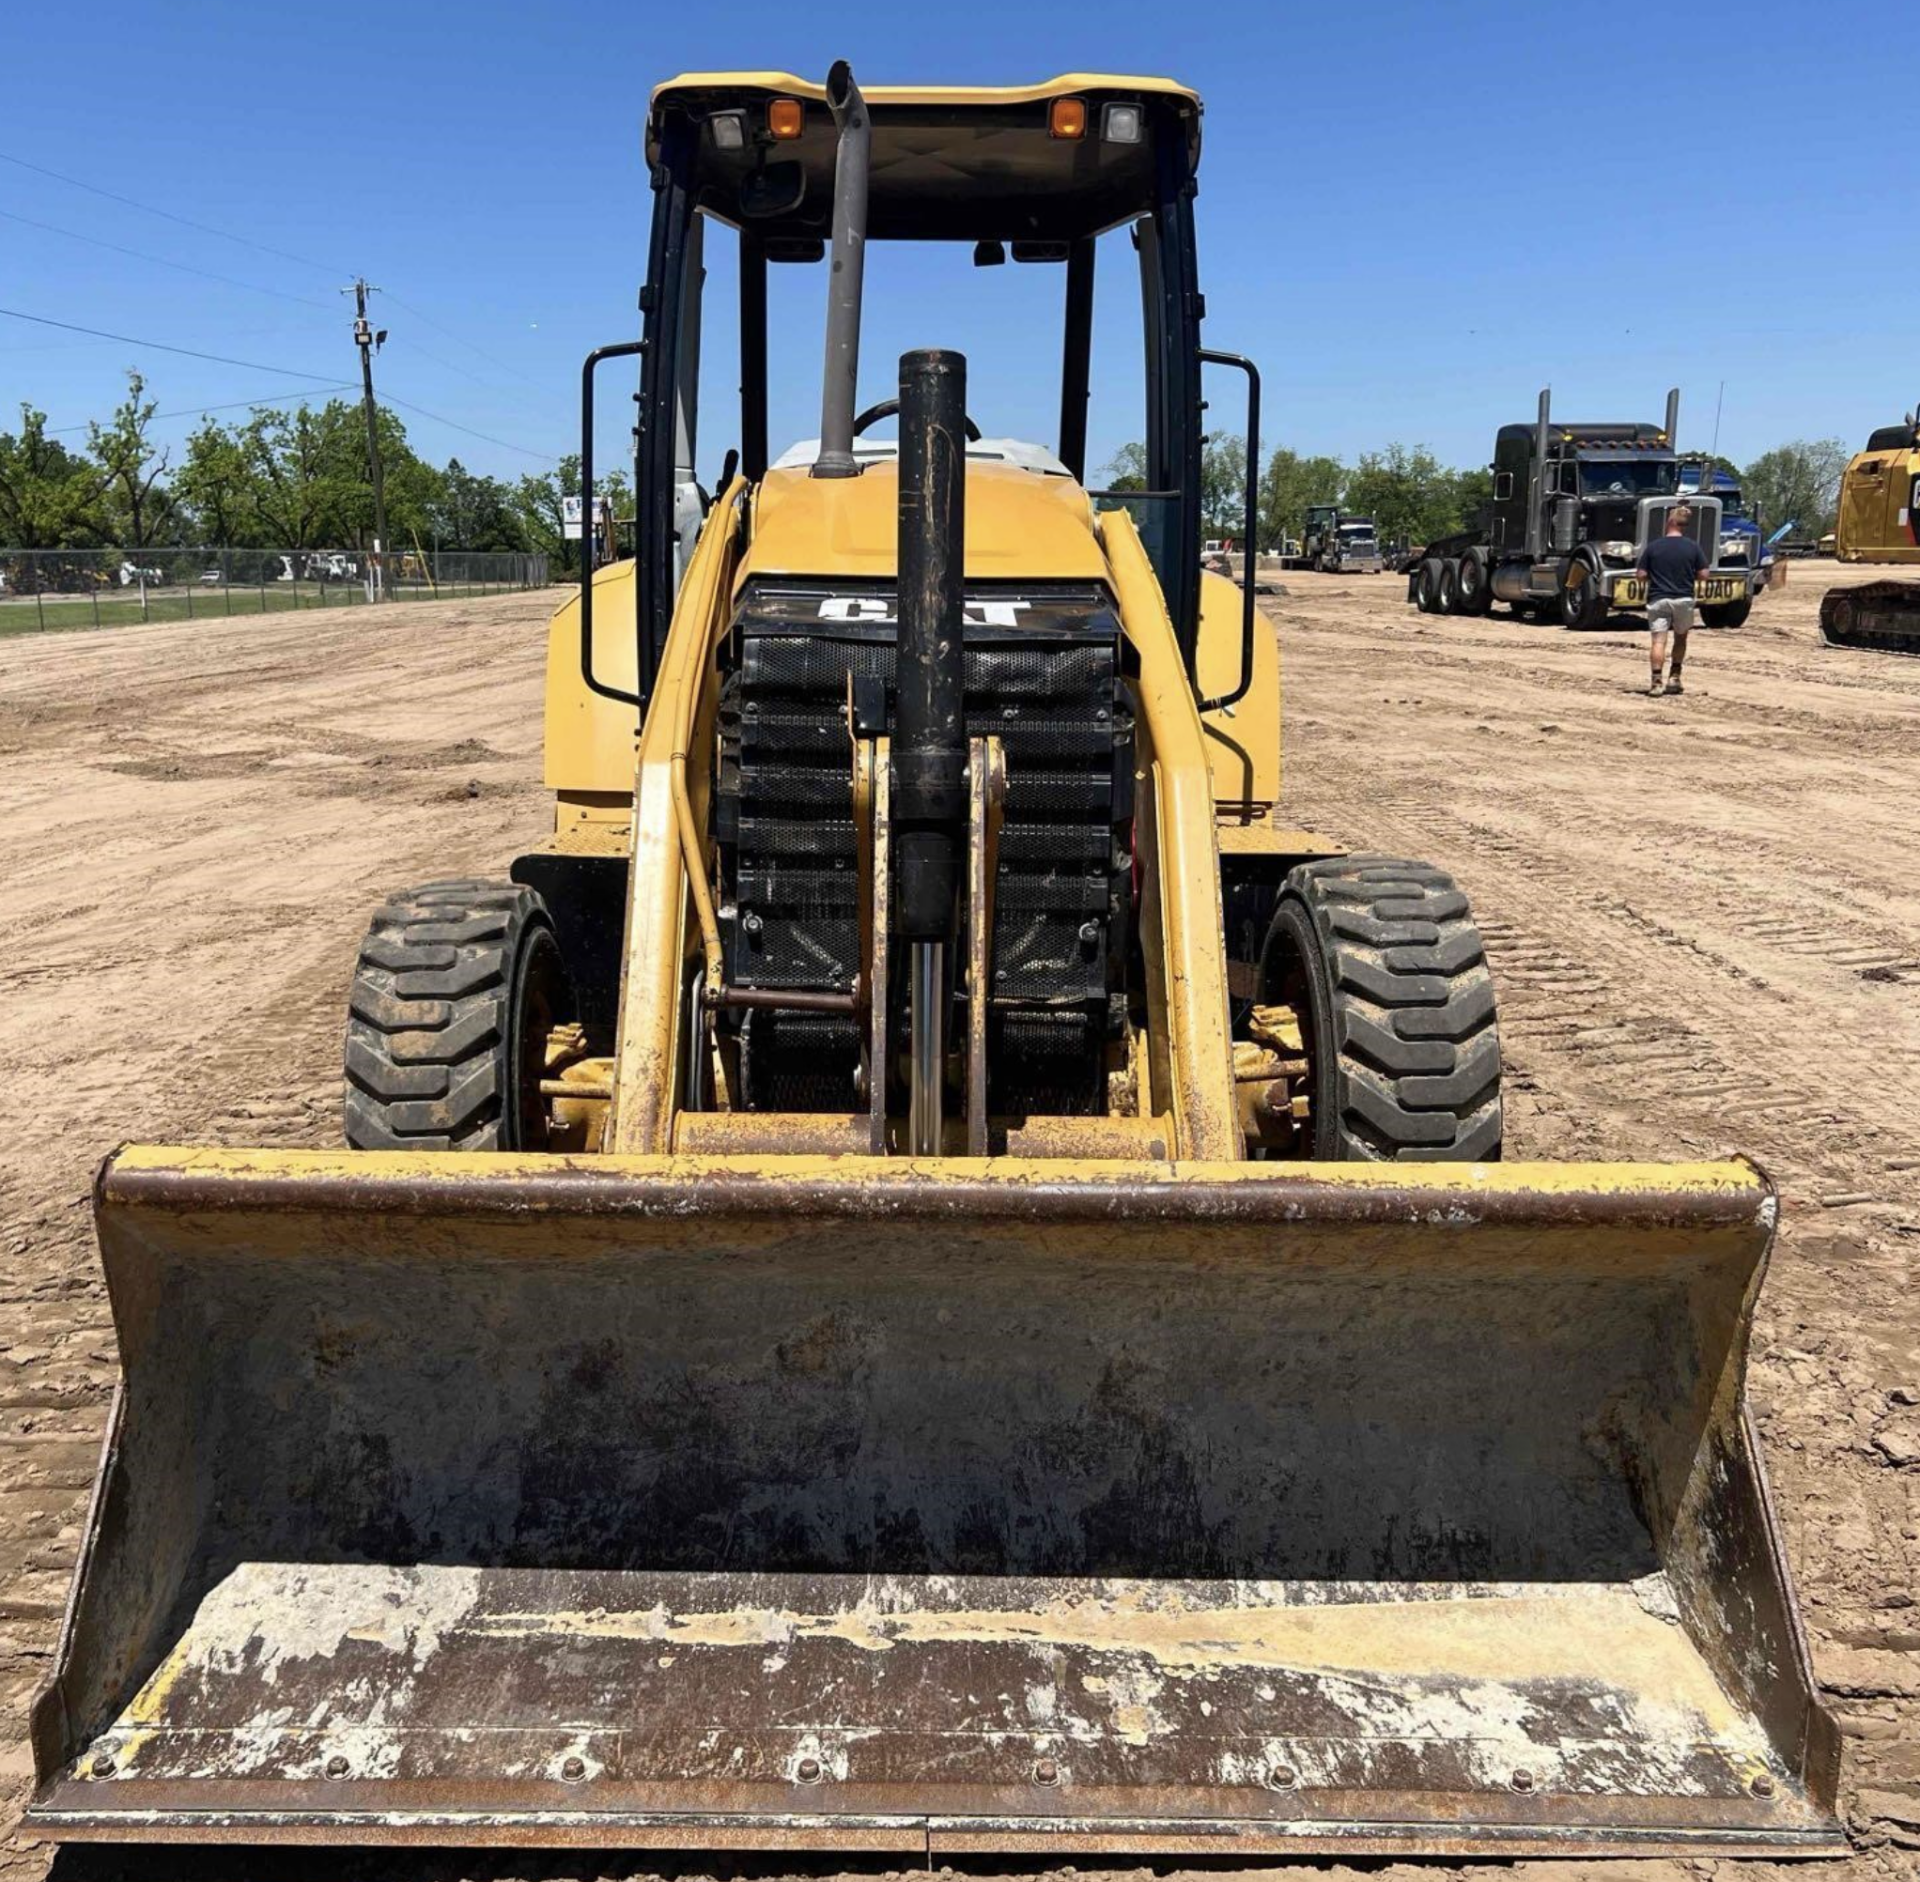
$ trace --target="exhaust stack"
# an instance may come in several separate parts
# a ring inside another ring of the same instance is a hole
[[[909,1147],[914,1156],[938,1155],[941,1146],[949,969],[967,807],[963,645],[966,363],[964,354],[924,348],[900,359],[897,653],[892,795],[896,886],[893,931],[911,947]]]
[[[1677,423],[1680,394],[1678,387],[1670,388],[1667,395],[1664,430],[1668,445],[1677,451]]]
[[[1546,466],[1550,428],[1550,388],[1543,388],[1538,397],[1536,429],[1531,472],[1531,500],[1528,507],[1526,551],[1530,556],[1537,557],[1544,553],[1546,532],[1544,513],[1546,498]]]
[[[830,275],[819,453],[810,473],[815,477],[852,477],[860,470],[853,451],[867,210],[871,126],[865,100],[845,60],[834,63],[826,83],[827,101],[839,131],[836,159]]]

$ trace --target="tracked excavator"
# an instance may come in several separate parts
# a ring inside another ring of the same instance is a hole
[[[1837,554],[1841,561],[1920,565],[1920,408],[1896,425],[1878,428],[1870,435],[1866,448],[1850,461],[1842,479],[1837,530]],[[1823,599],[1820,618],[1823,638],[1833,645],[1920,654],[1920,580],[1888,580],[1831,589]]]
[[[638,356],[636,555],[589,575],[552,621],[545,716],[553,834],[494,881],[440,880],[395,893],[374,915],[352,980],[341,1151],[124,1147],[100,1171],[94,1212],[124,1370],[56,1665],[34,1712],[31,1829],[48,1838],[843,1851],[898,1858],[1837,1853],[1835,1732],[1818,1701],[1744,1394],[1749,1325],[1778,1204],[1753,1165],[1504,1162],[1495,990],[1465,895],[1443,871],[1285,828],[1280,802],[1277,653],[1247,594],[1201,568],[1202,370],[1240,374],[1256,462],[1258,379],[1247,361],[1203,348],[1193,220],[1200,100],[1177,83],[1081,73],[1023,89],[861,88],[843,64],[820,86],[778,73],[684,76],[655,92],[646,129],[654,209],[640,336],[599,350],[583,377],[583,495],[593,491],[594,368]],[[1063,374],[1052,447],[983,433],[940,298],[923,290],[893,398],[859,412],[865,264],[903,245],[1058,271]],[[1147,489],[1105,498],[1085,473],[1095,258],[1118,256],[1141,318]],[[826,302],[820,438],[769,456],[769,278],[805,285]],[[706,303],[738,369],[739,403],[696,410]],[[703,482],[698,435],[724,419],[727,467]]]

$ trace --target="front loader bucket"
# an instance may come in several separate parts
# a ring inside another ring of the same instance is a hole
[[[1816,1702],[1741,1391],[1749,1311],[1775,1218],[1773,1193],[1750,1167],[935,1164],[126,1150],[101,1173],[97,1219],[125,1374],[56,1670],[36,1712],[33,1829],[52,1838],[499,1843],[1089,1855],[1836,1853],[1834,1735]]]

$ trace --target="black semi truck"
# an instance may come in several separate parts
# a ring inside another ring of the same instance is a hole
[[[1550,616],[1569,628],[1598,628],[1614,610],[1645,608],[1645,581],[1633,572],[1642,547],[1665,531],[1668,512],[1683,501],[1693,512],[1686,532],[1698,542],[1710,564],[1695,584],[1703,625],[1732,628],[1744,625],[1752,606],[1758,572],[1746,561],[1722,557],[1720,500],[1710,495],[1680,495],[1675,437],[1678,389],[1668,393],[1664,424],[1555,422],[1548,390],[1540,393],[1535,424],[1508,424],[1498,431],[1492,467],[1493,495],[1479,526],[1432,543],[1408,575],[1408,600],[1425,613],[1478,615],[1504,600],[1520,613]]]
[[[1308,507],[1303,528],[1302,557],[1315,571],[1380,573],[1384,567],[1373,518],[1342,513],[1335,505]]]

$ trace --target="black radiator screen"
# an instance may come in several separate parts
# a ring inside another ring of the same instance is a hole
[[[1003,740],[1008,779],[996,875],[989,1033],[990,1105],[998,1113],[1084,1113],[1100,1107],[1110,995],[1120,989],[1125,960],[1110,959],[1109,936],[1127,931],[1115,918],[1130,891],[1131,720],[1120,678],[1120,627],[1102,590],[972,590],[964,635],[968,731]],[[896,637],[890,590],[752,585],[736,619],[735,664],[723,696],[717,826],[726,872],[725,921],[730,982],[760,988],[849,989],[859,964],[858,885],[851,800],[850,680],[867,719],[890,720]],[[752,1109],[839,1111],[860,1108],[854,1082],[860,1040],[850,1019],[757,1010],[745,1024],[743,1075]]]

